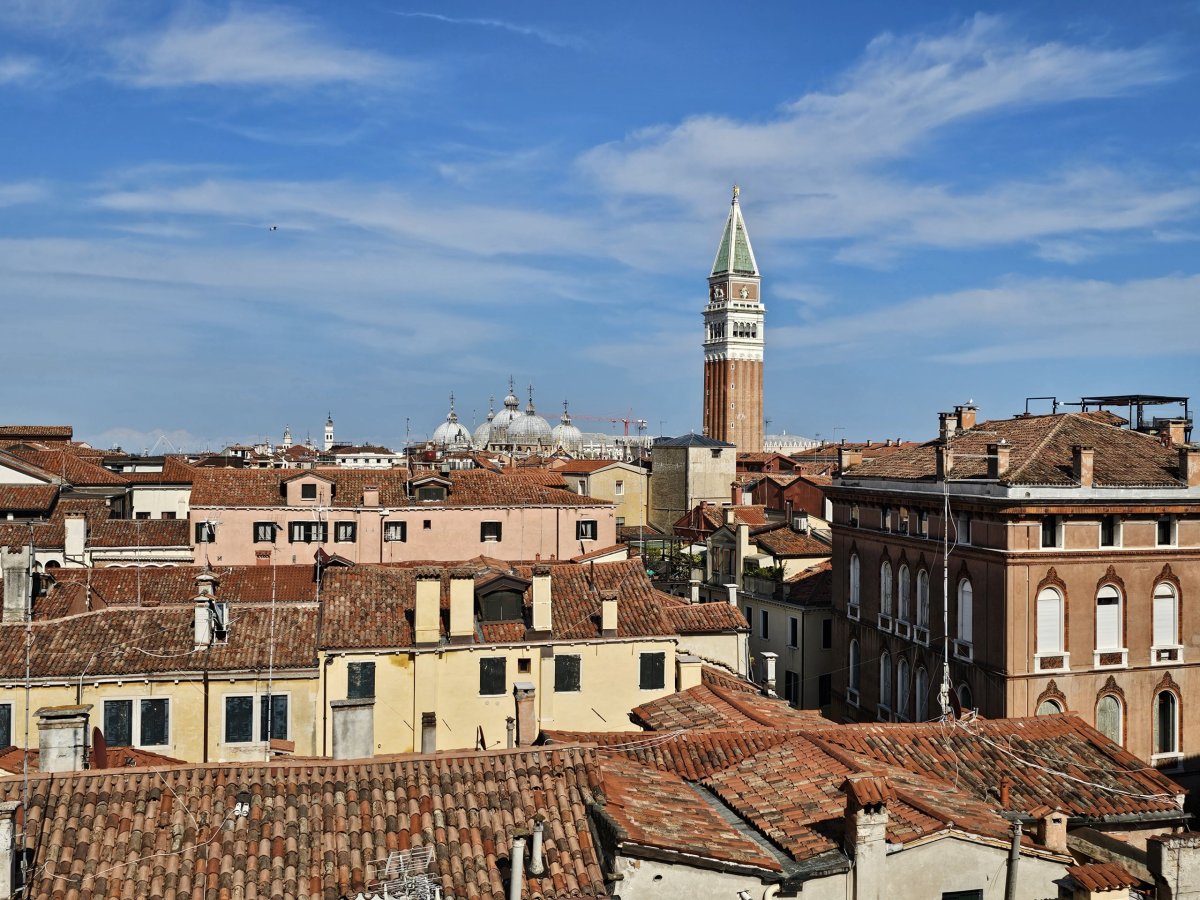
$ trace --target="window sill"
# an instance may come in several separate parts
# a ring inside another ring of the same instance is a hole
[[[1070,671],[1069,658],[1069,653],[1061,651],[1034,654],[1034,672],[1039,674],[1046,673],[1065,673]]]
[[[860,620],[860,607],[856,604],[852,604],[847,606],[847,618],[857,621]]]
[[[1154,666],[1171,665],[1182,663],[1184,658],[1184,649],[1183,645],[1154,645],[1151,647],[1150,664]]]
[[[894,631],[897,636],[904,638],[910,638],[911,634],[911,628],[909,622],[898,619],[894,623]]]
[[[1166,753],[1151,754],[1150,759],[1151,765],[1161,770],[1169,772],[1174,771],[1182,771],[1184,755],[1182,752],[1172,752]]]
[[[846,688],[845,698],[847,705],[857,708],[859,705],[859,693],[857,690],[850,688]]]
[[[928,628],[916,626],[913,631],[913,640],[917,643],[923,646],[929,646],[929,632]]]
[[[881,704],[877,706],[877,720],[885,722],[890,722],[894,720],[893,714],[890,708]]]
[[[973,644],[959,639],[952,640],[952,652],[954,657],[960,661],[973,662]]]
[[[877,626],[879,630],[889,633],[892,631],[892,620],[891,616],[880,613],[877,618]]]
[[[1128,648],[1114,648],[1105,650],[1095,650],[1093,654],[1093,668],[1098,669],[1119,669],[1128,667]]]

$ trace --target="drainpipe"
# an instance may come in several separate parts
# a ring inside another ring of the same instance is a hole
[[[520,900],[524,881],[524,855],[526,840],[524,832],[514,833],[511,854],[511,872],[508,896],[508,900]]]
[[[1020,821],[1014,821],[1012,838],[1008,860],[1005,894],[1005,900],[1017,900],[1017,875],[1020,856],[1020,847],[1022,828]]]
[[[541,876],[544,870],[542,846],[543,842],[544,821],[542,815],[536,815],[532,835],[529,870],[530,874],[534,876]]]

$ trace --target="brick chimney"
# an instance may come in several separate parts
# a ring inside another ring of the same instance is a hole
[[[24,623],[32,595],[32,580],[30,574],[30,552],[28,546],[23,545],[15,550],[0,546],[0,568],[3,580],[3,603],[2,622],[7,623]]]
[[[1078,482],[1081,487],[1089,487],[1093,486],[1094,464],[1094,456],[1095,452],[1093,446],[1077,445],[1072,445],[1072,477]]]
[[[861,464],[863,460],[863,454],[861,450],[856,450],[843,448],[839,448],[838,453],[838,473],[842,474],[856,466]]]
[[[1036,820],[1035,837],[1038,843],[1057,853],[1067,854],[1067,829],[1068,815],[1062,810],[1044,805],[1030,811],[1030,815]]]
[[[414,640],[417,645],[438,644],[440,637],[440,616],[441,568],[423,565],[415,570],[416,583],[414,605]]]
[[[885,868],[887,849],[886,833],[888,821],[887,803],[894,800],[894,792],[886,776],[854,775],[843,782],[841,789],[846,795],[844,835],[844,845],[854,859],[855,900],[882,900],[886,895],[887,881]]]
[[[1006,475],[1010,466],[1011,446],[1002,440],[998,443],[991,443],[987,445],[987,455],[988,475],[989,479],[998,480]]]
[[[83,771],[87,757],[88,720],[92,704],[88,705],[43,707],[37,710],[39,742],[39,770],[44,773]]]
[[[940,479],[947,479],[953,467],[954,463],[954,452],[952,448],[946,445],[940,445],[936,447],[936,477]]]
[[[374,710],[375,700],[371,698],[337,700],[329,701],[332,719],[332,736],[333,758],[338,759],[363,759],[373,756],[375,747],[374,734]]]
[[[958,417],[956,412],[939,412],[939,438],[944,441],[954,436],[956,432],[958,423]]]
[[[1173,419],[1166,422],[1166,435],[1168,442],[1168,446],[1177,447],[1185,443],[1186,420],[1180,419]]]
[[[452,643],[467,643],[474,637],[474,570],[469,567],[457,567],[450,570],[450,639]]]
[[[963,404],[955,407],[955,414],[957,430],[962,431],[969,430],[975,426],[977,417],[977,408],[972,404]]]
[[[538,735],[538,729],[535,702],[536,688],[531,682],[516,682],[514,686],[514,695],[516,710],[517,740],[518,746],[531,746]]]
[[[532,630],[544,634],[549,634],[552,629],[551,582],[550,567],[545,565],[533,566],[532,575]]]
[[[1188,487],[1200,487],[1200,449],[1188,446],[1179,446],[1178,451],[1178,465],[1180,477]]]
[[[601,591],[601,631],[603,636],[612,637],[617,636],[618,626],[618,596],[616,591],[612,590]]]

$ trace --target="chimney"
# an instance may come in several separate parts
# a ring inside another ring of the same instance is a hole
[[[86,566],[85,551],[87,539],[87,522],[83,513],[66,513],[64,523],[64,561],[67,565]]]
[[[543,842],[544,816],[539,813],[534,815],[534,825],[532,831],[532,839],[530,849],[529,873],[534,876],[542,876],[544,869],[542,848]]]
[[[601,591],[601,632],[604,637],[616,637],[618,629],[618,596],[616,590]]]
[[[690,602],[695,604],[700,602],[700,588],[701,582],[697,579],[691,579],[689,583],[690,593]]]
[[[515,739],[516,719],[512,716],[508,716],[505,721],[506,723],[506,748],[513,749],[515,745]]]
[[[676,692],[681,692],[700,685],[702,680],[703,659],[689,654],[676,654],[677,681]]]
[[[863,459],[863,454],[861,450],[855,450],[839,448],[838,453],[838,473],[843,474],[849,469],[861,464]]]
[[[1000,806],[1005,810],[1009,809],[1012,785],[1013,783],[1011,778],[1006,776],[1001,779],[999,790],[999,798]]]
[[[535,708],[535,686],[530,682],[517,682],[514,686],[514,694],[516,709],[517,746],[531,746],[534,742],[538,735],[537,718]]]
[[[1031,811],[1030,815],[1036,820],[1036,841],[1052,851],[1063,854],[1067,854],[1067,827],[1068,815],[1060,809],[1043,805]]]
[[[963,404],[955,407],[956,424],[959,431],[969,430],[975,426],[977,415],[977,408],[972,404]]]
[[[1094,463],[1094,447],[1076,444],[1072,446],[1072,477],[1078,482],[1081,487],[1091,487],[1093,483]]]
[[[17,623],[25,621],[32,595],[32,581],[30,573],[30,551],[27,545],[16,549],[0,548],[0,567],[3,579],[3,601],[2,622],[7,623]]]
[[[778,696],[775,691],[776,681],[776,669],[778,654],[771,651],[765,651],[760,654],[763,664],[763,672],[764,688],[767,696],[772,697]]]
[[[535,565],[532,570],[532,630],[542,634],[550,634],[552,627],[551,582],[550,567],[545,565]]]
[[[946,479],[953,467],[954,461],[954,452],[949,446],[943,445],[936,446],[936,476],[940,479]]]
[[[196,575],[195,579],[197,586],[197,592],[199,596],[210,597],[215,596],[215,592],[221,581],[210,569],[206,568]]]
[[[20,855],[17,846],[16,814],[22,805],[20,801],[7,801],[0,803],[0,898],[7,898],[19,896],[20,892],[17,861]]]
[[[522,830],[514,830],[512,839],[510,880],[508,895],[508,900],[521,900],[524,882],[524,861],[526,841],[526,832]]]
[[[998,480],[1006,475],[1010,466],[1011,446],[1002,440],[998,443],[991,443],[987,445],[987,462],[989,479]]]
[[[1194,447],[1180,446],[1178,450],[1178,464],[1180,476],[1189,488],[1194,487],[1200,487],[1200,450]]]
[[[952,412],[941,412],[939,415],[939,437],[943,442],[953,437],[957,429],[957,414]]]
[[[736,512],[733,506],[725,506],[723,509],[723,521],[726,526],[733,526],[736,522]]]
[[[379,487],[376,485],[366,485],[363,489],[362,505],[365,507],[379,507]]]
[[[885,870],[887,849],[886,832],[888,820],[887,803],[894,799],[894,792],[886,776],[856,775],[845,780],[840,788],[846,795],[844,838],[846,847],[854,859],[855,900],[882,900],[886,895],[887,880]]]
[[[43,707],[37,710],[39,741],[39,770],[44,773],[83,771],[87,757],[87,736],[89,715],[92,704],[78,706],[65,706]]]
[[[428,711],[430,712],[423,712],[421,718],[421,740],[420,744],[422,753],[431,753],[436,752],[437,746],[437,716],[436,712]]]
[[[417,645],[437,644],[439,639],[441,584],[441,568],[432,566],[422,566],[415,570],[416,585],[415,589],[414,630],[414,640]]]
[[[214,640],[212,614],[209,605],[210,599],[201,594],[194,598],[194,649],[198,650],[212,646]]]
[[[374,735],[374,698],[336,700],[330,701],[332,720],[332,738],[333,758],[338,759],[363,759],[373,756],[375,746]]]
[[[1177,447],[1185,443],[1186,420],[1180,419],[1171,419],[1166,424],[1166,435],[1168,442],[1168,446]]]
[[[461,643],[470,642],[474,634],[474,569],[463,566],[450,569],[450,639],[452,643]]]
[[[1193,833],[1166,834],[1150,837],[1147,842],[1148,866],[1155,882],[1160,886],[1157,897],[1170,900],[1200,896],[1200,834]]]

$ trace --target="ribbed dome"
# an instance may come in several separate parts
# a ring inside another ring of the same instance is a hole
[[[470,446],[472,437],[470,431],[459,422],[454,407],[454,397],[451,393],[450,402],[450,409],[446,420],[435,429],[432,438],[433,443],[450,447],[465,447]]]
[[[572,423],[566,403],[564,401],[564,411],[558,425],[552,429],[552,440],[553,446],[571,452],[578,452],[582,447],[583,440],[581,431]]]
[[[510,388],[509,393],[504,399],[504,409],[495,415],[492,421],[493,435],[497,434],[497,429],[506,429],[517,419],[521,417],[518,398],[514,395],[512,379],[510,377]]]
[[[530,386],[529,402],[524,415],[518,415],[508,428],[509,442],[518,445],[549,445],[552,438],[551,429],[548,422],[536,413],[532,395],[532,386]],[[506,406],[509,401],[506,397]]]
[[[486,447],[491,440],[495,415],[494,408],[494,397],[489,398],[489,410],[486,420],[477,427],[472,437],[472,443],[478,449],[482,449]]]

